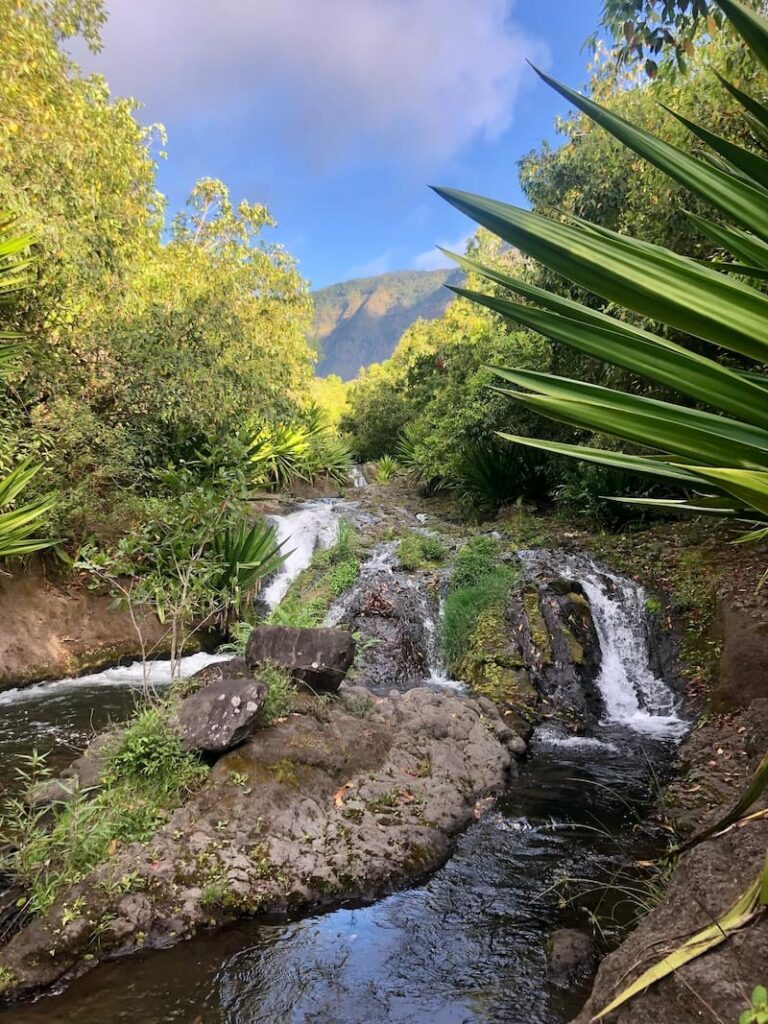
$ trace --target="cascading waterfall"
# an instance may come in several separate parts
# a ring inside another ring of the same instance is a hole
[[[299,573],[310,565],[315,551],[318,547],[330,547],[335,541],[339,530],[338,502],[328,499],[304,503],[294,511],[287,514],[268,517],[268,521],[275,526],[278,541],[283,545],[287,556],[279,571],[261,593],[261,599],[271,610],[280,602]]]
[[[363,471],[361,466],[354,464],[349,471],[349,478],[354,489],[361,489],[368,486],[368,482]]]
[[[677,701],[672,690],[651,668],[648,630],[647,593],[638,583],[600,568],[587,556],[535,551],[519,552],[524,564],[534,575],[544,569],[550,574],[578,581],[589,601],[601,652],[601,665],[596,684],[602,697],[605,709],[604,724],[625,726],[637,732],[664,737],[680,736],[688,727],[677,711]]]

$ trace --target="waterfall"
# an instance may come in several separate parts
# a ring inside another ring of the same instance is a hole
[[[269,609],[274,608],[284,597],[291,584],[302,571],[309,566],[317,547],[330,547],[336,540],[339,523],[335,500],[307,501],[294,511],[285,515],[268,516],[268,521],[275,526],[278,541],[285,544],[283,550],[287,557],[275,576],[262,592],[260,596]]]
[[[368,482],[361,466],[354,464],[349,471],[349,478],[354,489],[361,489],[368,486]]]
[[[536,573],[543,570],[558,576],[578,581],[589,601],[601,652],[601,666],[596,682],[603,700],[605,711],[604,724],[620,724],[642,733],[672,736],[681,735],[688,727],[677,711],[678,702],[673,691],[651,668],[648,629],[647,594],[643,587],[630,579],[616,575],[599,567],[587,556],[554,554],[550,552],[530,551],[519,553],[523,562]]]

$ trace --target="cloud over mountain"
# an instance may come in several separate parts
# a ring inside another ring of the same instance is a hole
[[[477,137],[493,138],[510,127],[526,58],[546,60],[545,47],[516,24],[511,0],[306,0],[124,0],[111,0],[103,53],[86,64],[104,72],[116,92],[133,95],[145,102],[150,119],[213,119],[221,132],[247,135],[276,130],[297,155],[319,168],[329,168],[383,154],[394,162],[428,164],[450,157]]]

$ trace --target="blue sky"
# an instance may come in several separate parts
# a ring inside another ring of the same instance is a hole
[[[236,197],[268,204],[279,225],[271,234],[299,259],[302,272],[316,288],[355,276],[436,265],[435,243],[459,247],[471,225],[426,188],[429,183],[450,185],[519,202],[516,160],[552,133],[554,115],[566,112],[563,100],[543,86],[524,62],[528,57],[574,86],[584,85],[589,54],[580,51],[582,42],[597,26],[602,0],[215,0],[109,0],[104,50],[86,63],[105,74],[115,93],[134,96],[143,102],[142,120],[163,122],[168,132],[168,157],[160,166],[159,182],[172,210],[180,206],[197,177],[220,177]]]

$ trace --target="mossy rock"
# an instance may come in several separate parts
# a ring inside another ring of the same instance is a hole
[[[536,587],[529,586],[524,589],[522,597],[524,610],[527,618],[531,642],[538,655],[540,664],[545,666],[552,664],[553,657],[552,642],[548,627],[541,609],[540,595]]]

